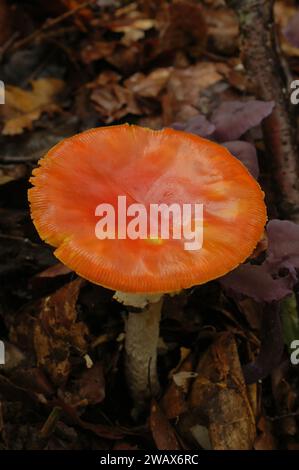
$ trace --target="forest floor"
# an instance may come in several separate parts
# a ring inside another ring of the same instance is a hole
[[[5,343],[6,363],[0,367],[0,449],[171,449],[299,449],[299,390],[298,367],[291,364],[287,347],[283,350],[278,337],[261,349],[271,323],[265,313],[265,300],[275,310],[274,302],[283,301],[282,311],[291,310],[293,327],[283,326],[292,338],[299,329],[293,302],[296,293],[284,300],[291,291],[282,272],[282,281],[269,277],[258,294],[250,279],[246,288],[214,281],[165,300],[161,325],[158,366],[162,390],[136,422],[132,417],[132,404],[124,378],[125,309],[113,299],[113,292],[79,278],[54,258],[52,248],[40,240],[31,220],[27,198],[28,179],[39,158],[60,140],[92,127],[129,122],[156,129],[178,123],[179,127],[226,143],[259,179],[266,194],[269,218],[281,218],[276,205],[272,170],[261,124],[271,113],[275,100],[258,95],[243,64],[239,48],[240,33],[237,15],[221,0],[134,1],[102,0],[95,1],[63,0],[0,1],[0,80],[4,81],[6,103],[0,106],[0,280],[1,284],[0,337]],[[278,0],[275,4],[275,26],[279,44],[279,58],[289,82],[299,77],[299,37],[291,19],[299,12],[295,2]],[[254,264],[263,264],[267,242],[266,236],[254,256]],[[276,318],[272,333],[279,335],[279,322]]]

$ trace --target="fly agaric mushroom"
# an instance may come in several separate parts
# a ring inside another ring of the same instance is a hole
[[[31,179],[33,186],[29,191],[32,218],[41,238],[56,248],[54,254],[60,261],[83,277],[94,283],[116,291],[115,298],[130,307],[126,327],[126,371],[129,387],[137,405],[145,402],[151,392],[155,394],[159,389],[156,365],[162,297],[163,293],[171,293],[218,278],[238,266],[251,254],[261,237],[266,220],[266,211],[263,192],[244,166],[223,147],[215,143],[188,133],[171,129],[157,131],[127,124],[93,129],[64,140],[49,151],[41,160]],[[102,239],[97,238],[95,231],[98,219],[97,208],[101,203],[117,208],[120,195],[126,196],[127,202],[148,208],[152,204],[203,204],[203,244],[201,249],[185,250],[184,239],[145,236],[133,239],[124,236],[123,230],[128,220],[112,221]],[[121,237],[111,238],[108,233],[111,228],[116,228],[116,234],[122,233]]]

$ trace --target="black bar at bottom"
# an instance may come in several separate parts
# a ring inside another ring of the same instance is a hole
[[[190,451],[185,452],[175,451],[77,451],[2,451],[0,455],[1,468],[5,469],[5,465],[17,465],[36,464],[43,470],[48,467],[53,469],[53,464],[65,465],[83,470],[100,469],[101,467],[120,468],[129,468],[133,469],[146,468],[153,465],[157,466],[169,467],[170,465],[178,467],[183,466],[191,469],[200,465],[203,469],[208,468],[212,464],[221,465],[229,464],[231,468],[242,465],[264,464],[287,465],[294,463],[294,468],[298,467],[299,451]]]

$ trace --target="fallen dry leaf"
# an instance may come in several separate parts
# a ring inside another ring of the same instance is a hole
[[[204,16],[207,26],[207,33],[208,39],[213,49],[219,53],[230,55],[236,52],[238,44],[239,25],[237,17],[233,11],[226,7],[218,8],[213,7],[211,8],[204,7]]]
[[[207,34],[207,29],[202,8],[200,4],[187,0],[175,0],[171,2],[162,2],[157,12],[157,28],[159,32],[159,40],[157,45],[153,51],[153,55],[158,55],[163,53],[167,53],[181,49],[186,49],[190,55],[197,57],[201,55],[205,46]]]
[[[174,57],[185,55],[185,49],[188,56],[199,57],[204,51],[206,40],[206,27],[201,5],[189,0],[174,0],[170,2],[159,1],[153,2],[133,2],[115,10],[113,14],[104,16],[93,24],[112,33],[117,33],[122,36],[114,41],[115,47],[111,54],[105,55],[105,59],[119,70],[129,73],[141,69],[161,57],[166,57],[168,62]],[[97,60],[98,54],[102,58],[101,45],[97,46],[97,42],[103,40],[96,38],[87,46],[90,50],[84,50],[84,59]]]
[[[187,390],[181,387],[172,379],[160,403],[161,406],[168,419],[175,419],[187,411]],[[193,358],[190,353],[183,361],[179,366],[176,371],[178,373],[188,374],[192,373],[193,365]],[[191,382],[189,380],[186,385],[188,386]]]
[[[45,279],[53,278],[59,276],[63,276],[68,274],[72,271],[71,270],[63,264],[59,262],[43,271],[35,276],[37,278],[47,278]]]
[[[230,333],[222,333],[214,342],[199,362],[197,369],[198,376],[194,381],[190,394],[189,403],[193,417],[193,425],[198,419],[198,424],[206,424],[199,421],[204,418],[208,425],[210,439],[213,449],[222,450],[236,449],[247,450],[252,449],[255,438],[255,418],[250,405],[239,359],[235,339]]]
[[[152,400],[151,406],[150,417],[150,428],[156,445],[159,450],[180,450],[181,448],[173,428],[166,417],[156,401]]]
[[[298,12],[298,10],[295,6],[290,3],[280,0],[275,2],[274,7],[274,15],[277,26],[281,49],[288,56],[299,57],[299,48],[292,44],[292,42],[288,40],[288,34],[286,34],[288,27],[290,23]]]
[[[154,19],[146,18],[139,18],[131,20],[133,21],[129,24],[126,24],[115,26],[111,29],[115,32],[121,32],[125,34],[121,40],[121,43],[127,46],[129,46],[133,43],[138,41],[144,37],[146,31],[154,27],[155,27],[156,23]]]
[[[121,77],[116,73],[107,71],[100,74],[96,81],[88,86],[93,89],[90,98],[95,108],[104,122],[107,123],[117,120],[131,113],[134,114],[141,114],[142,112],[136,101],[134,94],[131,90],[123,86],[119,82]]]
[[[88,64],[94,61],[109,57],[114,51],[116,46],[116,42],[100,41],[95,41],[86,45],[80,52],[82,61],[86,64]]]
[[[32,91],[27,91],[15,86],[7,85],[5,94],[6,100],[5,105],[1,106],[1,112],[4,122],[4,126],[2,130],[2,135],[14,135],[21,134],[24,130],[32,128],[32,123],[40,117],[43,112],[54,112],[60,109],[55,102],[55,96],[59,94],[63,89],[65,85],[62,80],[51,78],[42,78],[31,82],[32,87]]]
[[[165,87],[173,70],[172,66],[167,68],[160,68],[156,69],[152,72],[147,75],[139,72],[135,73],[124,82],[125,86],[138,96],[150,98],[157,98],[160,93]]]
[[[191,372],[193,371],[188,372],[180,371],[182,372],[175,373],[173,376],[173,380],[178,387],[183,389],[185,393],[187,392],[188,388],[188,384],[190,380],[191,379],[196,378],[198,374],[195,372]]]
[[[256,439],[254,443],[254,449],[257,450],[274,450],[277,448],[276,445],[276,441],[273,434],[273,429],[272,423],[268,421],[265,417],[262,416],[259,420],[257,424],[258,434]]]
[[[86,336],[88,333],[87,327],[84,323],[76,322],[76,303],[82,284],[82,279],[77,279],[58,290],[55,293],[44,298],[41,304],[40,313],[34,327],[34,344],[38,365],[46,371],[54,383],[60,385],[64,383],[67,379],[71,369],[70,358],[70,346],[83,353],[86,348]]]
[[[129,46],[133,43],[138,41],[144,37],[146,31],[156,26],[156,22],[154,18],[150,18],[143,12],[139,9],[137,3],[132,2],[131,4],[125,6],[120,8],[115,12],[113,21],[108,21],[105,26],[111,31],[118,33],[124,33],[120,41],[120,42],[126,46]]]
[[[103,372],[103,368],[102,364],[98,362],[88,369],[85,369],[82,374],[75,382],[73,388],[71,392],[71,398],[67,401],[75,406],[75,404],[83,400],[86,405],[92,405],[97,404],[103,401],[105,397],[105,381]]]
[[[224,71],[227,71],[227,65],[220,63],[203,61],[187,68],[174,70],[169,79],[167,87],[167,91],[162,101],[164,125],[168,125],[173,122],[182,121],[186,121],[198,113],[196,106],[199,100],[200,93],[210,86],[218,82],[223,79]]]

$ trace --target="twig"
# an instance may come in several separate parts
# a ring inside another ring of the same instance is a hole
[[[79,5],[71,10],[66,12],[59,16],[53,19],[47,20],[39,29],[35,31],[31,34],[26,37],[15,43],[11,49],[12,52],[23,47],[28,45],[40,36],[45,32],[50,29],[54,26],[64,21],[72,16],[81,10],[93,4],[95,0],[89,0]]]
[[[31,247],[36,247],[41,246],[37,243],[35,243],[30,240],[27,238],[17,237],[19,236],[8,235],[0,233],[0,239],[9,240],[19,241],[27,244],[33,246]]]
[[[0,155],[0,163],[4,163],[2,164],[9,163],[21,163],[32,162],[36,162],[40,159],[42,155],[40,154],[36,155],[32,154],[34,155],[14,156],[5,156],[1,157]]]
[[[275,421],[290,417],[295,417],[299,416],[299,409],[298,411],[292,412],[291,412],[284,414],[276,416],[271,417],[267,415],[266,418],[266,419],[271,421]]]
[[[4,44],[0,49],[0,63],[1,63],[6,52],[12,45],[14,42],[19,36],[19,32],[17,31],[18,32],[14,32],[11,36]]]
[[[52,411],[48,417],[41,430],[40,429],[40,433],[39,437],[44,440],[48,439],[55,429],[58,421],[59,421],[61,415],[62,409],[59,407],[54,407]]]
[[[263,129],[267,149],[272,158],[269,165],[273,171],[276,201],[280,216],[299,222],[299,158],[296,137],[296,122],[292,115],[286,77],[277,48],[273,15],[273,0],[227,0],[227,4],[234,9],[239,18],[241,38],[241,56],[254,92],[259,99],[275,101],[275,107],[271,115],[265,121]]]

